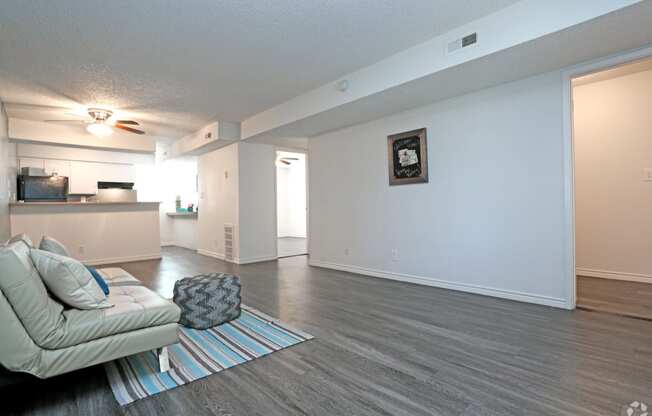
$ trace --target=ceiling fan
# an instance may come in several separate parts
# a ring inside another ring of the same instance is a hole
[[[139,123],[133,120],[117,120],[110,122],[109,119],[113,114],[113,112],[109,110],[96,108],[90,108],[86,111],[91,118],[91,120],[46,120],[47,122],[68,123],[81,123],[88,124],[86,130],[93,135],[101,137],[109,136],[112,132],[112,127],[141,135],[146,133],[142,130],[127,126],[139,126]],[[71,114],[76,116],[78,114]]]
[[[298,161],[299,159],[300,158],[292,157],[282,157],[278,159],[278,161],[286,165],[291,165],[291,162],[289,161]]]

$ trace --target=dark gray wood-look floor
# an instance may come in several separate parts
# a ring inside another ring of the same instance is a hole
[[[623,281],[581,276],[577,276],[577,306],[584,309],[604,312],[639,318],[652,320],[652,284],[644,283]]]
[[[315,335],[316,339],[122,408],[115,402],[100,366],[48,380],[2,390],[2,414],[66,415],[366,415],[546,415],[590,416],[599,415],[619,415],[623,404],[652,397],[652,322],[587,311],[568,311],[309,267],[305,257],[293,257],[274,262],[235,266],[182,249],[166,247],[163,260],[131,263],[122,266],[164,296],[170,296],[175,279],[201,272],[222,271],[239,273],[244,285],[244,302]]]

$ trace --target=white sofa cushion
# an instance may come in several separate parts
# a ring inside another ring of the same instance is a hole
[[[144,286],[138,280],[122,269],[115,268],[97,269],[111,287],[111,291],[108,297],[109,302],[114,305],[114,308],[89,311],[85,311],[73,309],[64,311],[66,334],[60,345],[65,346],[74,345],[111,335],[128,332],[150,327],[154,327],[179,322],[180,310],[173,302],[165,299]]]
[[[31,249],[30,254],[35,266],[48,289],[64,303],[74,308],[87,310],[107,308],[112,306],[91,274],[82,263],[71,258],[41,250]]]
[[[26,244],[29,248],[33,248],[33,244],[32,241],[27,234],[23,233],[22,234],[18,234],[10,238],[5,244],[7,246],[20,241]]]
[[[0,248],[0,289],[16,316],[20,321],[20,325],[12,325],[15,329],[19,326],[24,329],[35,343],[45,348],[51,348],[57,344],[62,336],[65,321],[63,315],[63,306],[50,297],[42,279],[30,258],[30,249],[23,241],[17,241],[8,246]],[[6,346],[16,341],[18,336],[2,325],[9,322],[10,316],[5,314],[0,317],[0,328],[5,330],[0,332],[0,355]]]
[[[43,236],[40,242],[39,247],[40,250],[46,251],[68,257],[72,257],[66,247],[62,243],[55,239],[51,237],[47,236]]]

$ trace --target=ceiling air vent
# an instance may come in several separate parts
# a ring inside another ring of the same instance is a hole
[[[477,43],[477,33],[475,32],[461,38],[456,39],[448,43],[448,47],[447,50],[449,54],[464,48],[471,46]]]

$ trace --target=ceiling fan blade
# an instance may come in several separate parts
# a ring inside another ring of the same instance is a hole
[[[139,126],[140,124],[137,122],[133,120],[116,120],[115,122],[116,124],[131,125]]]
[[[299,159],[300,158],[290,157],[282,157],[281,160],[293,160],[298,161]]]
[[[62,119],[60,120],[44,120],[45,122],[62,123],[88,123],[91,121],[83,120],[74,120],[66,119]]]
[[[117,128],[133,133],[141,135],[146,133],[144,131],[121,125],[117,124],[113,127]]]
[[[85,111],[84,112],[80,111],[71,111],[73,110],[64,112],[65,115],[70,116],[78,117],[83,118],[89,118],[89,114]]]
[[[283,163],[287,165],[291,165],[291,163],[283,159],[280,159],[280,162]]]

